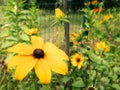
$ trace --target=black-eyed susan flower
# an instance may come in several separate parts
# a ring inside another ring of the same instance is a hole
[[[77,66],[79,70],[84,64],[83,63],[84,61],[83,56],[77,53],[73,55],[71,61],[71,63],[73,66]]]
[[[65,52],[56,47],[54,44],[47,42],[48,43],[44,43],[43,39],[41,37],[31,36],[31,41],[32,45],[27,45],[22,43],[18,43],[18,44],[8,49],[8,52],[13,52],[17,54],[11,58],[8,62],[8,66],[7,68],[9,72],[15,65],[15,73],[14,75],[17,80],[23,80],[32,69],[34,68],[34,70],[37,76],[42,84],[46,84],[50,83],[51,79],[51,71],[53,71],[60,74],[65,75],[67,73],[68,69],[68,67],[65,61],[63,60],[68,60],[68,56],[65,53]]]
[[[25,30],[25,33],[29,35],[36,34],[38,30],[37,28],[31,28],[33,29],[29,29]]]
[[[107,43],[100,41],[102,42],[97,42],[95,43],[95,47],[96,51],[102,51],[109,52],[110,51],[110,47],[107,45],[105,44]]]
[[[65,16],[64,12],[60,9],[58,8],[56,8],[55,11],[55,17],[58,19],[64,18]]]

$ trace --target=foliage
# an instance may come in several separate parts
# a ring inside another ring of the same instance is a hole
[[[25,1],[23,0],[9,0],[7,4],[9,5],[2,7],[2,12],[3,16],[1,16],[0,21],[1,19],[0,26],[0,60],[0,90],[72,90],[106,90],[120,90],[120,30],[119,26],[120,22],[120,15],[119,8],[107,9],[105,9],[102,13],[101,11],[95,12],[89,8],[83,9],[82,8],[82,12],[86,12],[85,13],[84,17],[86,18],[85,27],[86,28],[79,28],[76,33],[71,30],[70,40],[71,39],[70,53],[69,68],[68,74],[64,76],[62,75],[57,75],[56,73],[52,72],[52,79],[50,84],[46,85],[42,84],[37,80],[35,75],[31,71],[29,74],[26,78],[21,81],[17,81],[13,76],[14,70],[12,71],[13,73],[8,73],[7,70],[7,62],[10,58],[14,56],[14,53],[10,54],[7,53],[7,48],[8,48],[20,42],[30,44],[30,36],[33,35],[39,36],[38,35],[42,32],[40,27],[39,29],[40,22],[41,22],[47,26],[48,23],[44,23],[44,19],[39,17],[39,15],[41,11],[36,7],[34,2],[31,2],[31,7],[27,9],[24,9],[24,5]],[[79,25],[75,22],[76,21],[71,19],[72,15],[68,14],[71,15],[70,20],[70,25],[73,24],[77,26],[77,27],[81,27],[80,23]],[[75,58],[77,64],[72,64],[73,58],[76,53],[78,54],[77,58]],[[111,50],[106,51],[104,50],[106,46]],[[100,42],[102,42],[105,44],[97,45],[95,44]],[[30,33],[32,29],[32,33],[28,34],[26,33],[26,29],[28,33],[29,31]],[[38,33],[37,34],[35,30],[33,29],[38,29]],[[99,7],[102,8],[101,5],[104,3],[100,3]],[[43,13],[45,14],[41,16],[43,16],[47,17],[46,13]],[[79,17],[81,13],[77,13],[78,17]],[[80,17],[81,22],[82,21],[82,17]],[[59,39],[63,41],[62,37]],[[117,0],[113,1],[117,3]],[[80,61],[83,61],[81,65]],[[60,43],[60,45],[62,44],[64,43]],[[107,2],[109,1],[104,1]],[[112,19],[111,17],[112,14]],[[54,27],[56,26],[51,26]],[[57,42],[57,37],[56,40]],[[82,56],[82,60],[81,59]]]

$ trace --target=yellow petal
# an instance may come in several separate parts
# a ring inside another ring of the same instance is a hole
[[[33,36],[31,36],[32,45],[34,49],[38,48],[42,49],[44,41],[43,40],[41,37]]]
[[[18,65],[15,71],[15,78],[18,80],[23,80],[26,75],[32,70],[35,65],[37,61],[38,60],[33,59],[35,58],[31,56],[27,56],[24,58],[21,59],[24,60],[23,63]]]
[[[49,66],[45,61],[40,59],[35,66],[35,72],[40,81],[40,83],[45,84],[49,84],[51,80],[51,71]]]
[[[23,57],[19,55],[15,55],[17,56],[13,56],[8,62],[8,67],[7,65],[8,72],[13,66],[17,66],[17,65],[22,63],[23,60],[21,58]]]
[[[73,66],[77,66],[77,61],[74,59],[72,59],[71,62]]]
[[[47,63],[48,61],[48,63],[50,66],[51,70],[57,73],[64,75],[66,74],[68,70],[68,66],[66,62],[61,60],[59,57],[55,56],[48,56],[50,57],[46,57],[44,58]]]
[[[62,60],[69,60],[69,59],[65,52],[61,50],[53,44],[51,43],[46,43],[44,46],[44,50],[45,54],[53,57],[56,56],[60,58]]]
[[[32,46],[21,43],[20,43],[16,45],[12,47],[11,47],[6,51],[10,52],[14,52],[17,53],[21,55],[31,55],[33,52]]]

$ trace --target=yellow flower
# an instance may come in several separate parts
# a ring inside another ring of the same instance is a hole
[[[93,5],[97,4],[98,1],[96,0],[94,0],[90,3]]]
[[[109,52],[110,51],[110,47],[109,46],[105,46],[105,52]]]
[[[110,47],[105,44],[105,42],[97,42],[96,41],[95,46],[96,51],[98,51],[102,50],[106,52],[109,52],[110,51]]]
[[[109,16],[110,19],[113,19],[113,15],[111,13]]]
[[[29,35],[36,34],[38,30],[37,28],[31,28],[33,29],[28,29],[24,31]]]
[[[71,64],[74,66],[77,66],[79,70],[83,65],[84,60],[82,56],[83,55],[80,55],[76,53],[76,54],[73,55],[71,60]]]
[[[64,18],[65,14],[62,12],[64,11],[62,11],[58,8],[56,8],[55,11],[55,15],[57,19],[59,19]]]
[[[103,18],[103,21],[107,21],[105,20],[109,19],[109,15],[105,15]]]
[[[18,44],[8,49],[8,52],[12,52],[17,53],[16,55],[11,58],[8,62],[8,71],[10,71],[13,66],[17,67],[15,69],[15,75],[14,75],[17,80],[23,80],[30,71],[34,68],[34,70],[37,76],[42,84],[46,84],[50,83],[51,79],[51,71],[53,71],[60,74],[65,75],[67,73],[68,69],[68,67],[65,61],[63,60],[68,60],[68,56],[65,53],[65,52],[56,47],[54,44],[47,42],[48,43],[44,43],[43,39],[41,37],[31,36],[31,41],[32,45],[27,45],[22,43],[18,43]]]
[[[98,23],[101,24],[110,19],[113,19],[113,15],[109,14],[111,15],[104,15],[103,19]]]

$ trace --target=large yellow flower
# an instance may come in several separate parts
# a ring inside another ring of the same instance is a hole
[[[100,50],[107,52],[111,51],[110,50],[110,48],[107,44],[106,46],[106,43],[101,41],[102,42],[97,42],[95,43],[95,47],[96,51],[102,51]]]
[[[66,74],[68,70],[68,66],[67,65],[65,61],[64,63],[64,60],[68,60],[68,56],[63,51],[58,48],[53,44],[48,42],[49,43],[44,43],[43,39],[40,37],[33,36],[32,35],[31,40],[32,45],[28,45],[21,43],[18,44],[8,49],[8,52],[13,52],[18,54],[14,56],[8,61],[8,71],[10,71],[10,69],[14,66],[16,67],[15,74],[15,78],[18,80],[23,80],[28,73],[34,68],[36,74],[42,84],[46,84],[50,83],[51,79],[51,71],[53,71],[60,74],[64,75]]]
[[[71,60],[71,64],[74,66],[77,66],[79,70],[83,65],[84,60],[82,56],[83,55],[80,55],[76,53],[76,54],[73,55]]]
[[[62,11],[58,8],[56,8],[55,11],[55,15],[57,19],[59,19],[64,18],[65,14],[62,12],[64,11]]]
[[[31,28],[33,29],[29,29],[25,30],[25,33],[29,35],[36,34],[38,30],[37,28]]]

